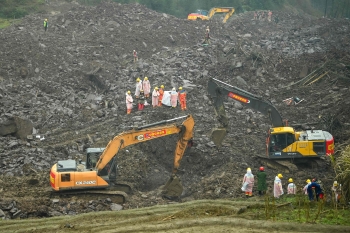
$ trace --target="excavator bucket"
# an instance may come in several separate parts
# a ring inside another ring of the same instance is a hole
[[[220,147],[227,133],[227,132],[226,128],[215,128],[214,130],[213,128],[211,135],[211,139],[217,147]]]
[[[183,191],[183,187],[181,183],[181,181],[176,175],[172,175],[172,176],[166,183],[162,189],[162,192],[163,196],[169,199],[176,199],[180,197]]]

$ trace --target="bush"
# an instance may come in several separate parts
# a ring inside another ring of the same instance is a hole
[[[335,167],[336,177],[338,183],[342,184],[342,192],[347,203],[348,202],[350,201],[350,145],[348,145],[341,153],[339,157],[336,158],[335,164],[334,169]]]

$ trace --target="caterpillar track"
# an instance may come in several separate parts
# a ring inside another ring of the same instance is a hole
[[[311,168],[314,169],[320,168],[326,165],[325,160],[318,158],[311,158],[299,159],[301,158],[295,159],[277,159],[279,160],[270,159],[265,156],[257,156],[257,157],[265,166],[278,170],[279,172],[286,173],[290,173],[292,174],[298,171],[298,166]]]

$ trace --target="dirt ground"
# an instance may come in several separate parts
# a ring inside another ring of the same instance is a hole
[[[0,136],[0,208],[5,219],[60,216],[114,209],[113,201],[103,198],[54,197],[49,182],[50,167],[60,159],[82,158],[87,147],[104,147],[112,137],[130,128],[192,113],[196,121],[194,147],[186,151],[178,174],[184,186],[184,192],[179,202],[185,203],[194,200],[235,198],[243,196],[240,186],[247,167],[251,167],[254,175],[260,166],[266,166],[270,190],[276,174],[283,172],[286,178],[293,177],[298,187],[303,187],[306,179],[316,177],[321,179],[328,193],[335,177],[328,158],[322,159],[319,167],[298,166],[298,170],[290,174],[268,166],[258,157],[265,154],[265,136],[270,123],[266,116],[246,108],[232,100],[225,104],[229,119],[229,131],[222,148],[216,148],[210,140],[210,130],[218,125],[212,105],[206,94],[206,85],[209,77],[213,77],[268,99],[288,122],[297,129],[313,128],[329,131],[335,138],[337,151],[349,142],[350,125],[348,117],[350,112],[349,83],[349,21],[344,19],[313,18],[307,15],[284,12],[274,12],[279,22],[254,21],[252,12],[234,15],[226,24],[222,24],[220,16],[209,21],[192,22],[152,11],[141,5],[124,5],[113,3],[104,3],[95,7],[80,6],[75,3],[54,2],[47,6],[47,13],[26,16],[22,22],[0,31],[0,89],[1,123],[14,116],[31,120],[35,129],[33,140],[22,140],[10,135]],[[118,154],[118,181],[132,184],[133,192],[122,209],[135,209],[169,203],[159,195],[159,189],[171,175],[173,163],[173,153],[178,136],[174,135],[129,147]],[[137,111],[135,105],[131,115],[126,115],[125,94],[127,90],[135,91],[135,78],[149,76],[152,86],[164,84],[167,91],[174,87],[183,86],[188,93],[188,111],[183,112],[179,109],[145,107],[144,112]],[[294,96],[306,99],[300,105],[286,106],[282,100]],[[210,26],[212,38],[210,47],[201,44],[206,26]],[[44,18],[50,19],[48,32],[43,32],[42,23]],[[140,60],[133,64],[132,49],[137,49]],[[229,225],[237,220],[227,219]],[[197,226],[191,226],[195,232]]]

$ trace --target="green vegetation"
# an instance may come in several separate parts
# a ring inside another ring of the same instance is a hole
[[[289,197],[287,196],[280,199],[266,198],[265,203],[263,198],[254,197],[249,199],[223,200],[201,200],[182,203],[164,205],[114,212],[94,212],[73,216],[65,216],[49,218],[6,221],[0,221],[0,232],[66,232],[70,231],[79,232],[200,232],[231,232],[230,230],[235,229],[235,232],[252,232],[252,229],[262,232],[334,232],[336,231],[343,232],[350,229],[348,219],[350,212],[348,209],[335,209],[333,206],[316,202],[309,203],[304,196]],[[299,203],[299,198],[306,200]],[[304,224],[294,224],[296,223],[306,223]]]
[[[290,222],[309,223],[318,223],[330,225],[350,225],[348,218],[350,211],[344,202],[340,203],[334,203],[334,199],[333,195],[327,202],[325,200],[321,200],[318,202],[310,202],[307,196],[301,193],[295,195],[284,195],[279,199],[275,199],[266,195],[265,200],[265,208],[262,210],[257,208],[255,211],[259,217],[257,218],[260,220],[286,221]]]
[[[13,19],[20,18],[30,13],[37,12],[39,11],[44,4],[44,0],[0,0],[0,18]]]
[[[137,3],[142,4],[156,11],[163,12],[182,18],[186,18],[189,13],[193,12],[197,9],[206,9],[208,10],[213,7],[221,6],[234,7],[237,13],[242,12],[256,10],[286,10],[303,11],[309,14],[320,17],[324,15],[328,17],[350,17],[350,1],[346,0],[263,0],[265,1],[257,0],[190,0],[192,1],[184,0],[112,0],[121,3]],[[0,18],[9,19],[19,18],[31,13],[34,13],[42,11],[46,8],[46,0],[0,0]],[[95,5],[107,0],[77,0],[79,3],[89,5]],[[72,2],[72,0],[64,0],[67,2]],[[57,0],[48,0],[52,2]]]
[[[0,29],[7,27],[10,25],[11,25],[11,24],[10,20],[6,19],[1,19],[0,17]]]
[[[343,149],[339,156],[338,155],[334,163],[334,169],[336,173],[336,177],[338,184],[342,184],[341,189],[343,199],[347,202],[350,202],[350,145],[349,145],[344,149]]]

